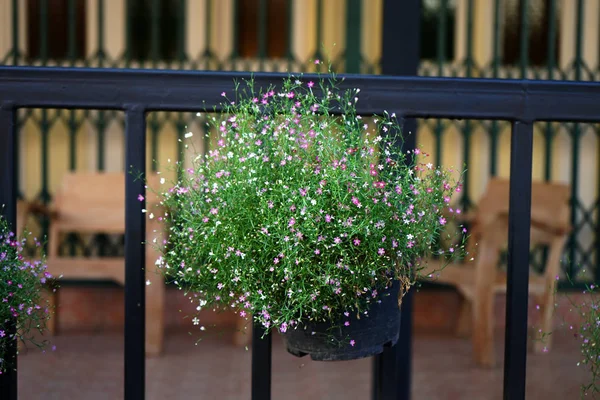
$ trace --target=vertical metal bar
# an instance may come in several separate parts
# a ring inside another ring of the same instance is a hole
[[[185,161],[184,154],[184,146],[183,141],[185,136],[185,132],[186,126],[183,113],[179,112],[176,124],[177,134],[177,157],[178,162],[182,163]],[[177,180],[182,179],[183,173],[182,169],[178,167],[177,172]]]
[[[581,129],[579,124],[575,123],[571,132],[572,133],[571,182],[571,222],[572,226],[577,226],[578,220],[577,216],[580,203],[578,198],[579,184],[579,163],[580,145]],[[584,11],[583,0],[577,0],[577,13],[575,53],[575,80],[582,80],[582,67],[583,62],[582,58],[583,34],[583,16]],[[577,231],[574,230],[571,234],[569,240],[568,258],[569,262],[567,268],[569,276],[574,277],[576,273],[576,266],[578,265],[577,254]]]
[[[0,212],[7,221],[12,230],[16,232],[16,200],[17,196],[16,177],[15,170],[18,170],[18,166],[14,157],[17,152],[16,144],[15,140],[17,135],[17,110],[6,104],[0,104]],[[7,332],[7,337],[13,337],[13,340],[9,340],[6,351],[6,361],[12,363],[12,368],[9,368],[4,374],[0,375],[0,391],[3,399],[12,400],[17,400],[17,354],[16,321],[12,320],[2,327]]]
[[[233,0],[233,22],[234,20],[233,27],[232,26],[233,32],[232,51],[231,56],[232,60],[236,60],[239,56],[240,30],[239,25],[240,7],[240,3],[239,5],[240,0]]]
[[[438,69],[438,76],[444,76],[444,65],[446,61],[447,56],[446,52],[447,24],[447,14],[448,0],[441,0],[440,3],[438,15],[437,38],[437,47]]]
[[[126,35],[125,42],[126,46],[125,57],[125,67],[128,68],[130,67],[132,56],[132,50],[133,42],[132,44],[133,26],[133,4],[132,0],[126,0]]]
[[[583,36],[583,32],[584,4],[583,0],[577,0],[577,13],[576,32],[575,55],[575,79],[579,81],[582,79],[583,55],[582,56]]]
[[[522,79],[527,79],[527,72],[529,57],[529,30],[528,21],[529,23],[528,14],[528,0],[520,0],[520,74]]]
[[[19,41],[20,37],[19,32],[20,34],[19,27],[19,5],[18,0],[13,0],[12,5],[12,36],[13,58],[13,65],[19,65],[20,49],[20,45]]]
[[[104,24],[105,20],[104,13],[104,0],[98,0],[97,18],[98,34],[97,32],[98,40],[98,67],[104,67],[104,60],[106,56],[104,48]],[[104,116],[103,115],[103,111],[100,111],[100,115]]]
[[[102,110],[98,110],[98,117],[96,121],[97,141],[97,167],[98,171],[103,171],[105,167],[105,137],[106,123],[105,112]]]
[[[125,231],[125,349],[124,354],[125,400],[143,400],[145,396],[145,250],[144,246],[146,225],[145,214],[141,213],[145,206],[145,201],[138,201],[139,194],[145,197],[146,125],[145,110],[140,106],[134,106],[126,110],[126,146],[125,217],[126,226]]]
[[[151,141],[150,145],[151,153],[151,163],[152,171],[155,172],[158,170],[158,143],[160,126],[158,122],[158,117],[157,112],[153,112],[151,115],[150,129],[151,137],[150,136]]]
[[[467,9],[467,27],[466,48],[467,52],[466,65],[466,76],[470,78],[473,74],[474,59],[473,61],[473,27],[474,19],[473,14],[474,7],[473,0],[468,0]],[[464,162],[468,163],[470,159],[471,147],[471,143],[470,141],[472,129],[470,120],[465,120],[464,127],[462,131],[463,135],[463,148]],[[467,210],[471,204],[469,195],[470,193],[470,171],[468,168],[463,175],[463,188],[461,202],[463,209]]]
[[[48,0],[41,0],[40,3],[40,52],[39,52],[42,65],[46,65],[48,60]]]
[[[381,70],[382,75],[396,75],[417,76],[420,59],[420,30],[421,0],[405,0],[401,2],[394,0],[384,0],[383,9],[383,28]],[[412,366],[412,319],[413,305],[412,298],[415,292],[411,289],[404,297],[401,308],[401,323],[399,340],[391,350],[396,352],[397,366],[396,376],[394,380],[397,389],[395,393],[395,400],[409,400],[411,396]],[[403,123],[403,149],[412,149],[416,147],[417,123],[415,119],[406,119]],[[401,37],[410,37],[412,40],[397,40]],[[407,162],[413,162],[409,158]]]
[[[258,29],[258,50],[259,66],[260,70],[264,70],[264,61],[267,56],[267,27],[268,23],[267,18],[267,0],[259,0],[258,19],[257,23]]]
[[[68,57],[70,61],[72,67],[75,63],[76,57],[76,26],[77,22],[76,19],[76,15],[75,0],[69,0],[68,3]]]
[[[286,56],[288,63],[288,71],[292,71],[292,64],[295,59],[293,51],[293,42],[294,26],[293,24],[294,20],[293,16],[294,2],[296,0],[287,0],[287,37],[286,52]]]
[[[265,332],[263,327],[255,323],[252,330],[252,365],[251,388],[251,400],[270,400],[271,398],[272,353],[272,339],[270,334],[263,337]]]
[[[399,353],[395,347],[385,347],[383,353],[376,355],[373,359],[373,371],[372,400],[397,400],[399,387],[396,381],[398,372],[398,367],[401,360],[399,359],[400,351]]]
[[[67,56],[71,67],[75,65],[78,54],[77,55],[76,41],[77,35],[76,0],[68,0],[67,6],[68,20],[68,52]],[[69,110],[68,115],[69,143],[69,168],[72,172],[76,170],[77,152],[77,135],[78,125],[76,119],[76,110]],[[68,234],[66,237],[70,256],[75,256],[76,252],[76,240],[77,236],[74,234]],[[81,56],[86,56],[82,54]]]
[[[76,7],[75,0],[68,0],[68,55],[71,66],[74,66],[77,57],[76,50],[76,29],[77,25],[76,14]],[[69,117],[68,125],[69,129],[69,167],[72,172],[76,169],[76,145],[77,127],[75,110],[69,110]]]
[[[362,0],[347,0],[346,5],[346,47],[345,51],[346,59],[346,65],[345,72],[350,73],[360,73],[361,59],[361,6]]]
[[[466,57],[466,76],[471,78],[473,67],[473,10],[474,6],[473,4],[473,0],[468,0],[467,7],[467,24],[466,47],[467,54]]]
[[[549,7],[548,13],[549,17],[548,38],[547,44],[548,48],[547,67],[548,79],[552,81],[556,64],[556,0],[550,0],[549,4],[546,5]],[[551,179],[552,171],[552,151],[554,135],[555,134],[552,122],[546,122],[545,143],[545,180],[548,181]]]
[[[557,32],[556,21],[556,8],[557,10],[556,0],[550,0],[548,6],[549,7],[548,14],[549,15],[548,40],[547,44],[548,48],[547,67],[548,75],[548,79],[553,80],[554,70],[556,66],[556,36]]]
[[[437,48],[438,76],[444,76],[444,68],[447,55],[446,56],[447,20],[447,12],[448,0],[441,0],[438,15],[437,38]],[[442,161],[443,144],[442,140],[443,130],[443,125],[441,119],[436,119],[435,140],[435,161],[436,165],[441,165]]]
[[[506,324],[505,338],[504,381],[504,399],[514,400],[525,399],[526,368],[527,354],[527,326],[530,241],[533,139],[533,122],[522,122],[518,121],[513,123],[511,137],[510,176],[508,248]]]
[[[323,0],[317,0],[317,8],[316,25],[315,48],[316,49],[315,54],[315,59],[322,59],[322,48],[323,28],[322,23],[323,25]]]
[[[186,53],[186,23],[187,25],[186,16],[186,0],[179,0],[178,19],[179,23],[178,30],[178,54],[179,68],[183,69],[187,58]]]
[[[205,56],[212,56],[211,49],[212,37],[211,32],[212,34],[212,28],[211,24],[212,20],[212,0],[206,0],[205,11],[206,17],[205,30],[206,46],[204,52]]]
[[[493,53],[492,70],[494,78],[498,78],[499,73],[500,57],[499,53],[500,45],[500,0],[494,0],[494,24],[493,47]],[[490,173],[493,177],[497,175],[498,157],[498,140],[499,132],[498,121],[493,120],[491,124],[490,137]]]
[[[156,69],[158,61],[160,57],[160,0],[152,0],[151,9],[151,49],[152,67]]]
[[[98,158],[97,162],[98,166],[98,171],[104,171],[104,152],[106,124],[106,116],[104,111],[100,110],[98,113],[98,118],[96,122],[96,127],[98,134],[97,140],[98,150]],[[98,0],[98,67],[102,68],[104,65],[104,59],[105,55],[104,50],[104,0]],[[102,249],[105,246],[101,246]]]

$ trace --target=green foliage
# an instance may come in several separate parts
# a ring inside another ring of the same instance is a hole
[[[43,287],[52,277],[46,270],[46,266],[43,260],[28,261],[23,255],[23,249],[27,240],[27,236],[19,237],[10,231],[7,221],[0,216],[0,374],[12,367],[13,360],[7,359],[7,350],[10,342],[16,340],[34,344],[38,347],[42,348],[48,343],[39,341],[30,333],[35,332],[41,333],[45,331],[47,321],[50,317],[50,309],[46,301],[43,301],[41,294]],[[16,327],[16,335],[9,329],[11,325]],[[41,245],[37,240],[33,239],[37,247]]]
[[[279,87],[255,88],[252,81],[237,84],[233,97],[223,92],[223,115],[209,117],[209,126],[218,133],[216,146],[205,155],[198,153],[190,169],[177,164],[180,180],[165,185],[159,192],[161,210],[151,214],[166,225],[167,232],[157,265],[198,303],[198,310],[208,306],[235,309],[243,318],[252,316],[268,330],[275,328],[283,332],[305,321],[331,321],[343,313],[364,311],[394,279],[402,281],[404,293],[417,281],[423,257],[435,254],[449,261],[464,256],[464,228],[460,230],[458,243],[442,250],[439,244],[446,228],[450,198],[461,187],[449,171],[428,163],[406,164],[406,156],[401,149],[400,125],[395,115],[386,113],[368,120],[356,114],[359,89],[341,90],[335,77],[314,83],[303,78],[290,76]],[[408,152],[420,157],[424,155],[418,148]]]

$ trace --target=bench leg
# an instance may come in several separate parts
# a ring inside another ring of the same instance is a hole
[[[164,278],[161,271],[155,266],[155,262],[158,258],[158,254],[152,246],[148,244],[146,247],[146,277],[147,281],[146,290],[146,308],[145,312],[146,318],[146,355],[151,357],[160,355],[163,351],[165,322],[164,312],[165,296],[165,289]]]

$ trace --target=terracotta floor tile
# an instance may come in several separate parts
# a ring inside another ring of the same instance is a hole
[[[19,358],[19,400],[115,400],[123,398],[123,339],[119,335],[99,335],[64,335],[53,338],[58,350],[44,354],[33,349]],[[194,339],[185,333],[168,333],[164,356],[147,360],[146,400],[203,399],[238,400],[250,398],[250,352],[233,346],[229,338],[207,339],[194,346]],[[494,400],[502,398],[502,366],[492,369],[478,369],[472,364],[470,341],[451,337],[415,337],[414,354],[413,400],[459,399]],[[370,394],[371,360],[367,359],[341,363],[320,363],[294,357],[286,353],[280,340],[276,337],[273,347],[273,400],[285,399],[340,400],[368,399]],[[579,355],[578,343],[565,335],[555,337],[555,346],[549,354],[528,356],[527,400],[566,400],[579,398],[579,385],[588,377],[583,369],[576,367]],[[502,358],[502,337],[498,336],[498,357]]]

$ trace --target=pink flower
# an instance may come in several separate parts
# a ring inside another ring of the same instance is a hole
[[[355,345],[355,340],[350,340],[350,345],[354,347]]]
[[[308,88],[312,88],[314,86],[314,82],[313,81],[309,81],[307,84]]]
[[[144,196],[141,194],[139,194],[137,198],[140,202],[144,200]]]
[[[444,217],[440,217],[439,219],[439,223],[442,225],[445,225],[447,221],[446,220]]]
[[[378,254],[380,255],[384,255],[385,253],[385,249],[381,248],[378,249]]]
[[[351,325],[350,324],[350,322],[349,321],[345,321],[344,325],[347,326]]]
[[[353,241],[353,244],[356,246],[360,245],[361,241],[357,238],[356,237]]]
[[[314,62],[315,66],[316,65],[320,64],[320,60],[318,59],[317,58]]]

